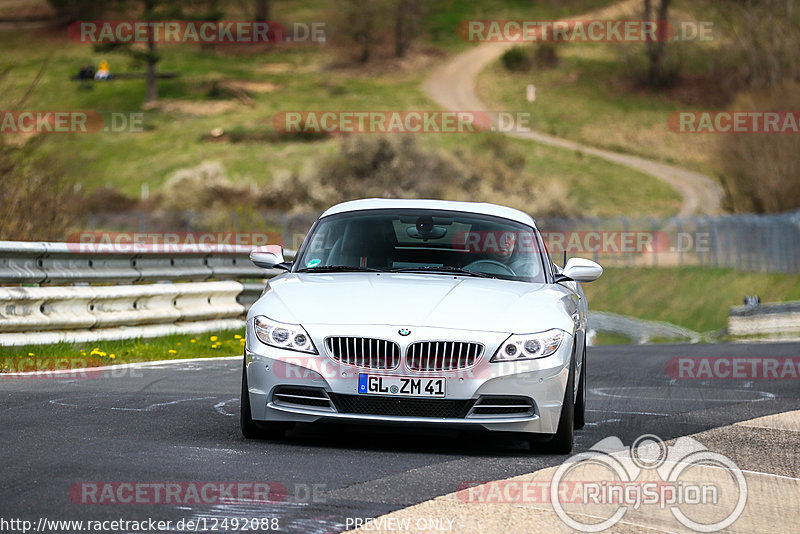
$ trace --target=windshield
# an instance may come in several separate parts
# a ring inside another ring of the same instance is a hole
[[[452,275],[481,276],[531,282],[545,282],[544,265],[545,258],[541,253],[535,229],[511,220],[479,214],[423,209],[405,209],[401,210],[377,210],[349,212],[322,218],[312,229],[295,262],[295,272],[365,271],[427,272]]]

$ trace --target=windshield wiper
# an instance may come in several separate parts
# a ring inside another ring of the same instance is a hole
[[[477,277],[486,278],[495,278],[495,277],[485,273],[471,271],[456,267],[448,266],[422,266],[418,267],[409,267],[392,269],[388,272],[396,272],[400,273],[405,272],[428,272],[448,274],[460,274]]]
[[[384,272],[383,270],[374,268],[346,265],[329,265],[327,266],[321,266],[302,268],[297,270],[296,272]]]

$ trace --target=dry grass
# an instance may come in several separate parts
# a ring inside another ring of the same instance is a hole
[[[734,211],[743,212],[779,212],[800,208],[800,160],[797,155],[798,145],[798,133],[790,131],[783,133],[743,133],[717,135],[719,147],[717,155],[721,178],[726,190],[728,207]],[[743,94],[733,103],[732,110],[800,110],[800,84],[789,83],[770,93],[756,92]]]
[[[488,201],[509,205],[545,216],[575,215],[576,207],[563,183],[552,180],[533,188],[536,179],[525,170],[525,154],[512,149],[497,138],[488,138],[486,150],[479,156],[461,148],[450,151],[425,148],[414,136],[377,137],[354,136],[342,139],[337,153],[324,158],[313,168],[305,172],[293,174],[286,173],[278,177],[267,187],[261,202],[264,207],[275,208],[290,206],[297,211],[316,211],[337,202],[366,197],[399,198],[421,198]]]

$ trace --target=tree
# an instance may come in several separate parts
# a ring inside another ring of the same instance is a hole
[[[412,39],[419,31],[419,0],[397,0],[397,5],[395,13],[395,57],[404,57]]]
[[[373,57],[376,46],[389,43],[387,37],[393,36],[394,53],[395,57],[404,57],[414,37],[419,33],[420,0],[343,0],[339,13],[341,22],[341,33],[349,36],[359,47],[358,61],[365,64]]]
[[[33,135],[21,143],[19,138],[12,143],[7,143],[4,134],[0,132],[0,179],[3,185],[0,189],[0,204],[3,208],[0,212],[0,240],[59,240],[65,238],[65,233],[76,220],[75,199],[64,176],[64,170],[51,155],[42,156],[37,151],[46,140],[47,135]],[[36,76],[19,98],[12,97],[9,91],[0,94],[0,110],[22,109],[33,93],[49,62],[45,60]],[[0,82],[14,71],[12,66],[0,73]]]
[[[59,19],[66,23],[70,23],[79,20],[84,20],[91,19],[98,14],[102,12],[104,6],[95,0],[48,0],[49,4],[53,7]]]
[[[258,22],[267,22],[270,18],[270,4],[269,0],[255,0],[255,14],[254,19]]]
[[[653,87],[657,87],[661,86],[665,83],[664,60],[664,56],[667,34],[667,28],[660,23],[668,20],[668,12],[670,0],[660,0],[658,7],[658,12],[655,20],[659,22],[655,40],[649,39],[646,40],[646,51],[649,63],[647,77],[648,84]],[[649,21],[654,20],[652,17],[653,11],[652,0],[644,0],[644,20]]]
[[[158,98],[157,77],[158,79],[157,65],[160,60],[153,28],[149,25],[147,35],[147,41],[143,47],[125,43],[110,42],[95,45],[95,52],[118,52],[126,54],[138,61],[145,63],[146,67],[146,103],[155,102]],[[141,21],[154,22],[169,20],[179,20],[184,18],[183,8],[180,2],[165,0],[118,0],[117,5],[124,9],[131,5],[140,7],[142,11],[140,17]],[[207,11],[202,15],[206,18],[217,18],[221,16],[221,12],[217,8],[215,0],[211,0],[206,3]]]
[[[800,46],[800,11],[792,0],[741,0],[737,2],[726,2],[719,5],[717,10],[727,29],[733,36],[732,44],[728,48],[730,56],[729,63],[734,65],[735,77],[734,84],[738,87],[744,86],[751,89],[771,90],[787,82],[800,81],[800,64],[797,60],[797,51]]]
[[[379,20],[386,20],[380,16],[385,6],[381,0],[348,0],[345,8],[346,25],[351,36],[360,48],[359,58],[359,62],[364,63],[368,62],[372,56],[373,49],[376,39],[376,27]]]

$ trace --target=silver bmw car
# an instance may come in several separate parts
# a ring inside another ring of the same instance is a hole
[[[285,261],[281,246],[261,247],[252,251],[251,260],[260,267],[287,271],[271,280],[247,316],[241,407],[241,428],[245,438],[279,438],[296,423],[321,422],[430,425],[519,433],[531,442],[532,450],[567,454],[573,445],[573,429],[583,427],[586,404],[586,299],[579,283],[596,280],[603,269],[591,260],[571,258],[562,269],[551,261],[533,219],[521,211],[493,204],[428,200],[367,199],[342,203],[329,209],[315,222],[291,263]]]

